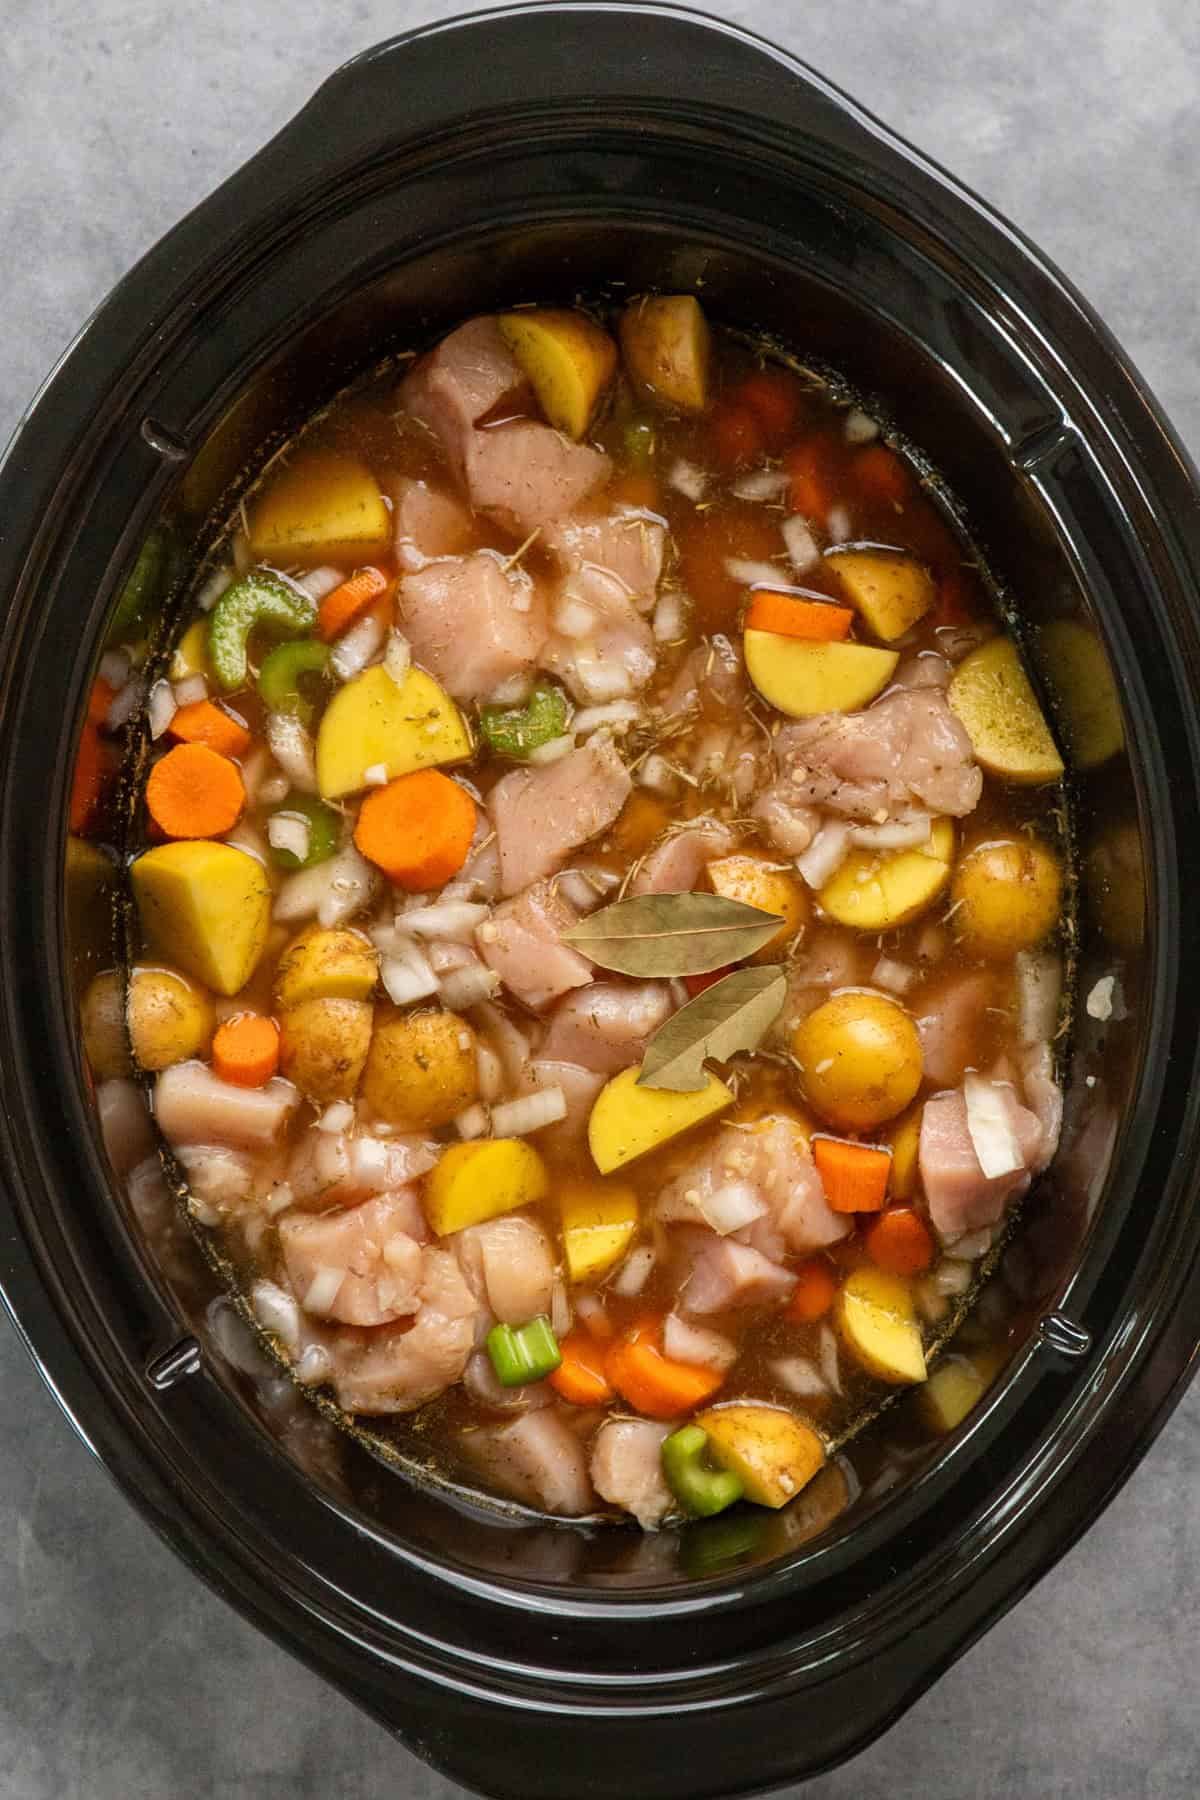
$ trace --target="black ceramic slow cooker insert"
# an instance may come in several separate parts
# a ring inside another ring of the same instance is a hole
[[[514,8],[440,25],[388,43],[337,72],[286,130],[152,251],[103,305],[34,405],[0,471],[0,680],[0,1099],[0,1277],[7,1303],[52,1389],[81,1434],[172,1545],[243,1612],[458,1780],[497,1797],[696,1800],[779,1784],[843,1758],[877,1734],[1060,1555],[1129,1474],[1189,1375],[1200,1315],[1193,997],[1200,979],[1196,892],[1200,529],[1195,473],[1134,372],[1079,296],[1013,229],[803,66],[735,28],[667,7],[587,4]],[[934,458],[1031,625],[1073,617],[1100,635],[1122,701],[1126,750],[1073,776],[1083,882],[1079,996],[1112,974],[1118,1004],[1076,1018],[1062,1150],[1014,1236],[993,1286],[1007,1298],[1012,1360],[981,1406],[939,1447],[909,1448],[886,1416],[832,1505],[787,1508],[756,1541],[690,1529],[656,1539],[474,1507],[379,1464],[243,1355],[171,1222],[140,1214],[105,1155],[77,1044],[72,968],[94,920],[64,879],[67,801],[80,720],[112,605],[158,521],[193,529],[263,449],[387,351],[427,342],[465,315],[522,299],[568,300],[617,277],[636,288],[696,289],[715,318],[778,335],[839,369]]]

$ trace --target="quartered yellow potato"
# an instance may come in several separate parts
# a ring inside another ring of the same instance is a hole
[[[371,1044],[374,1008],[366,999],[327,996],[305,999],[280,1012],[280,1071],[309,1098],[321,1106],[354,1098]]]
[[[209,675],[208,651],[208,619],[202,618],[190,626],[181,639],[172,656],[169,671],[171,681],[178,681],[197,675]]]
[[[907,849],[884,851],[861,849],[851,851],[833,877],[819,892],[819,904],[827,916],[838,922],[872,934],[891,929],[918,917],[944,891],[950,879],[955,847],[954,829],[949,819],[935,819],[927,844]]]
[[[667,405],[685,412],[702,412],[708,403],[711,346],[709,329],[699,303],[690,295],[644,297],[631,303],[620,322],[620,341],[626,369],[634,383],[652,392]]]
[[[676,1092],[637,1086],[639,1066],[623,1071],[608,1082],[594,1103],[589,1120],[588,1139],[594,1162],[601,1173],[609,1173],[656,1148],[707,1119],[712,1118],[734,1102],[734,1093],[714,1075],[709,1073],[705,1087],[695,1092]]]
[[[454,1012],[433,1010],[414,1012],[386,1009],[378,1016],[363,1076],[363,1093],[376,1115],[406,1131],[426,1131],[446,1125],[478,1098],[477,1042],[471,1026]]]
[[[1039,647],[1046,677],[1058,700],[1063,733],[1074,765],[1084,770],[1098,766],[1124,747],[1124,734],[1120,703],[1108,657],[1097,635],[1079,620],[1061,619],[1047,624],[1039,634]]]
[[[931,574],[911,556],[886,550],[865,548],[831,551],[825,558],[826,565],[833,568],[841,581],[847,598],[875,635],[887,643],[902,637],[930,609],[937,595]]]
[[[822,1439],[811,1426],[781,1408],[765,1404],[735,1402],[705,1410],[694,1421],[709,1434],[711,1453],[716,1461],[740,1476],[747,1501],[773,1508],[783,1507],[824,1467],[826,1453]]]
[[[437,1235],[446,1236],[496,1216],[534,1204],[544,1198],[548,1190],[547,1171],[540,1155],[522,1139],[498,1139],[455,1145],[444,1150],[436,1166],[425,1179],[424,1207],[430,1226]]]
[[[927,1423],[937,1432],[944,1434],[956,1428],[973,1408],[986,1390],[987,1383],[983,1374],[968,1357],[953,1356],[942,1360],[930,1374],[918,1397],[921,1410]]]
[[[252,975],[264,947],[270,924],[271,891],[265,871],[256,859],[231,845],[203,840],[185,840],[154,847],[135,860],[131,870],[133,892],[145,934],[155,950],[208,987],[228,997],[238,993]]]
[[[1012,639],[1002,636],[990,640],[967,656],[954,674],[948,690],[948,701],[966,730],[979,763],[991,773],[1019,785],[1041,785],[1059,780],[1065,769]]]
[[[876,697],[890,679],[899,660],[897,652],[848,642],[813,642],[752,629],[744,632],[744,652],[747,671],[760,694],[777,709],[793,717],[857,710]]]
[[[420,768],[460,762],[472,754],[471,735],[456,705],[430,676],[413,667],[399,686],[380,664],[347,682],[333,697],[321,721],[316,746],[316,767],[320,793],[327,799],[340,798],[368,786],[367,770],[383,768],[388,782]]]
[[[986,842],[966,853],[955,874],[952,892],[954,907],[952,923],[956,935],[973,953],[993,958],[1006,958],[1037,945],[1051,932],[1060,917],[1063,879],[1058,857],[1036,839],[1018,838]]]
[[[281,956],[276,971],[274,989],[277,1006],[283,1011],[310,1000],[329,998],[365,1000],[373,994],[378,976],[378,952],[363,933],[347,928],[328,929],[313,925],[295,937]]]
[[[904,1280],[874,1267],[864,1266],[850,1273],[837,1298],[835,1318],[845,1343],[866,1371],[893,1385],[921,1382],[926,1378],[925,1357],[911,1293]]]
[[[391,516],[373,475],[365,464],[338,451],[319,450],[302,453],[269,478],[269,485],[251,507],[249,519],[249,549],[254,559],[281,565],[333,563],[349,567],[389,551],[392,537]]]
[[[885,1139],[892,1151],[892,1160],[888,1194],[895,1200],[908,1201],[915,1195],[918,1183],[918,1158],[922,1107],[918,1105],[891,1127]]]
[[[531,384],[547,421],[573,439],[582,439],[618,366],[617,348],[610,335],[586,315],[572,310],[530,309],[499,315],[497,322],[502,335]]]
[[[585,1283],[600,1279],[625,1255],[637,1230],[640,1216],[637,1194],[633,1188],[614,1183],[570,1179],[562,1182],[559,1188],[560,1220],[568,1273],[571,1282]]]
[[[141,1068],[154,1073],[192,1057],[207,1055],[216,1026],[214,1007],[205,989],[171,969],[137,968],[131,972],[127,1004],[128,1027],[135,1059]]]
[[[714,893],[781,916],[783,923],[776,934],[746,961],[753,964],[776,962],[786,951],[787,947],[803,930],[811,915],[811,904],[807,890],[790,868],[780,866],[768,857],[750,853],[739,853],[715,859],[706,866],[707,879]]]

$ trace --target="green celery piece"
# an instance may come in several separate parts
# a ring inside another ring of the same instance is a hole
[[[622,439],[626,459],[632,468],[646,470],[653,458],[656,446],[656,435],[653,423],[643,418],[634,418],[623,428]]]
[[[492,749],[498,753],[520,760],[527,758],[531,752],[565,732],[568,718],[567,703],[561,689],[548,682],[538,681],[524,707],[484,706],[480,714],[481,733]]]
[[[258,692],[268,710],[288,714],[307,726],[311,721],[315,709],[313,703],[300,689],[301,678],[307,676],[323,676],[328,669],[330,654],[328,647],[314,639],[308,638],[286,642],[272,649],[264,659],[258,675]]]
[[[668,1485],[681,1506],[694,1517],[709,1517],[721,1512],[742,1497],[744,1487],[739,1477],[731,1471],[715,1469],[706,1464],[705,1458],[709,1443],[708,1434],[699,1426],[689,1425],[681,1428],[664,1440],[661,1451],[663,1471]]]
[[[337,848],[339,829],[339,817],[333,810],[313,797],[292,795],[278,811],[303,815],[309,824],[309,850],[303,861],[286,849],[271,847],[271,856],[277,866],[289,870],[313,867],[329,859]]]
[[[216,604],[210,616],[208,643],[210,663],[219,685],[228,693],[245,685],[247,677],[247,644],[251,632],[258,627],[280,637],[312,631],[318,611],[310,596],[282,576],[265,568],[254,568],[235,580]]]
[[[142,634],[149,613],[159,596],[167,560],[167,540],[161,528],[154,528],[143,542],[132,570],[123,588],[113,613],[105,642],[111,644],[129,642]]]
[[[561,1364],[561,1354],[556,1337],[547,1318],[539,1317],[517,1328],[499,1323],[487,1334],[486,1345],[494,1369],[501,1386],[514,1387],[545,1378]]]

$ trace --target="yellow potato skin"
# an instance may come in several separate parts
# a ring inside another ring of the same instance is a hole
[[[928,571],[910,556],[882,550],[855,549],[830,552],[824,561],[839,577],[847,598],[875,636],[888,643],[900,638],[930,609],[936,597],[936,588]]]
[[[310,1099],[321,1105],[355,1097],[371,1043],[374,1009],[370,1001],[341,997],[308,998],[280,1013],[280,1071]]]
[[[361,791],[367,784],[365,771],[379,764],[385,768],[388,782],[418,769],[463,761],[473,753],[470,733],[459,710],[440,686],[421,670],[411,668],[402,684],[395,683],[382,665],[374,666],[343,685],[335,694],[321,720],[316,747],[316,770],[321,796],[330,800]]]
[[[848,1274],[835,1305],[835,1321],[847,1346],[866,1371],[891,1385],[903,1385],[926,1380],[925,1357],[910,1290],[902,1279],[866,1264]]]
[[[989,640],[965,658],[956,671],[946,692],[949,703],[967,732],[980,765],[997,776],[1019,785],[1042,785],[1058,781],[1064,773],[1063,764],[1012,639],[1002,636]]]
[[[852,850],[818,896],[822,910],[835,921],[862,931],[876,933],[893,928],[920,916],[939,896],[949,883],[955,847],[954,828],[948,819],[935,819],[927,845],[891,851],[863,849]]]
[[[954,1356],[945,1359],[931,1372],[918,1397],[921,1412],[927,1424],[941,1435],[955,1429],[970,1412],[986,1390],[987,1384],[983,1376],[968,1358]]]
[[[572,310],[530,309],[499,315],[497,321],[501,334],[531,384],[544,415],[550,424],[574,440],[582,439],[617,368],[617,348],[610,335],[586,315]]]
[[[100,1081],[127,1076],[132,1072],[132,1062],[123,1011],[124,998],[122,976],[118,970],[107,970],[94,977],[85,992],[81,1003],[80,1020],[84,1054],[93,1075]]]
[[[826,1455],[823,1441],[814,1428],[778,1406],[735,1402],[708,1409],[697,1415],[694,1422],[708,1433],[711,1454],[718,1463],[737,1474],[742,1482],[746,1500],[777,1510],[789,1501],[824,1467]]]
[[[137,858],[131,869],[131,882],[144,933],[154,950],[207,987],[228,997],[239,993],[255,970],[268,936],[272,893],[265,871],[255,858],[231,845],[198,839],[179,841],[154,847]]]
[[[444,1151],[437,1165],[425,1178],[423,1199],[426,1216],[435,1234],[445,1236],[504,1213],[538,1203],[548,1192],[548,1176],[541,1156],[522,1139],[497,1139],[452,1145]]]
[[[898,1004],[877,994],[849,990],[835,995],[801,1021],[793,1035],[793,1049],[801,1070],[801,1086],[808,1102],[825,1121],[846,1132],[868,1131],[900,1114],[914,1098],[922,1080],[923,1060],[919,1037],[911,1017]]]
[[[390,550],[392,531],[390,515],[378,486],[368,467],[357,459],[331,450],[306,451],[284,465],[251,507],[249,523],[249,548],[254,559],[283,564],[332,562],[349,568]]]
[[[769,858],[748,853],[738,853],[713,860],[707,866],[707,879],[714,893],[782,916],[783,923],[777,933],[746,961],[752,964],[771,963],[779,959],[811,919],[811,902],[804,886],[790,870],[773,865]]]
[[[187,629],[173,653],[169,671],[171,681],[183,680],[198,674],[207,676],[209,672],[207,649],[208,635],[208,621],[202,617]]]
[[[1122,748],[1125,740],[1120,702],[1108,657],[1098,636],[1078,619],[1060,619],[1048,623],[1039,634],[1039,659],[1059,703],[1063,731],[1074,766],[1085,770],[1099,766]]]
[[[298,935],[284,950],[276,968],[274,991],[276,1004],[282,1011],[312,1000],[326,998],[367,1000],[374,992],[378,976],[378,952],[364,935],[352,929],[309,927]]]
[[[805,717],[828,712],[844,712],[858,709],[876,697],[890,679],[899,660],[897,652],[849,642],[813,642],[749,628],[742,636],[747,671],[758,692],[772,705],[790,717]]]
[[[919,1180],[918,1158],[922,1107],[918,1106],[898,1121],[887,1135],[887,1141],[892,1151],[892,1161],[889,1185],[889,1195],[893,1200],[908,1201],[916,1194]]]
[[[620,321],[619,333],[625,366],[633,382],[658,397],[666,405],[684,412],[702,412],[708,404],[710,382],[711,336],[702,308],[692,295],[642,297],[629,305]]]
[[[595,1165],[602,1174],[610,1173],[724,1110],[735,1102],[733,1092],[714,1075],[709,1074],[706,1086],[697,1092],[681,1093],[636,1086],[640,1068],[635,1066],[613,1077],[597,1097],[589,1117],[588,1140]]]
[[[638,1228],[640,1212],[637,1195],[633,1188],[618,1183],[594,1182],[573,1178],[561,1181],[558,1192],[562,1236],[569,1280],[581,1284],[600,1279],[625,1255]]]
[[[473,1030],[460,1016],[448,1011],[408,1012],[390,1008],[379,1011],[362,1079],[363,1095],[377,1116],[405,1130],[427,1130],[446,1125],[478,1098],[477,1043]]]
[[[971,951],[987,958],[1006,958],[1020,950],[1035,947],[1055,928],[1060,912],[1064,879],[1059,861],[1045,846],[1033,839],[1018,838],[981,844],[963,856],[955,875],[952,890],[953,911],[952,924],[958,938]]]
[[[137,1065],[153,1073],[193,1057],[208,1055],[216,1025],[215,1013],[209,995],[196,983],[170,969],[138,968],[132,971],[126,1005],[129,1034]]]

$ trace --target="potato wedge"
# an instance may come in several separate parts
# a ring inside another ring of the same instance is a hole
[[[212,989],[228,997],[238,993],[253,973],[266,942],[270,923],[271,892],[265,871],[256,859],[231,845],[203,840],[184,840],[157,846],[139,856],[130,868],[133,893],[147,940],[164,958]]]
[[[920,1129],[922,1108],[918,1105],[896,1122],[887,1133],[885,1139],[892,1151],[892,1161],[889,1188],[891,1199],[909,1201],[916,1193],[919,1173],[918,1164]]]
[[[575,311],[537,308],[502,314],[497,317],[498,328],[532,386],[548,423],[575,440],[582,439],[617,368],[617,346],[605,330],[584,314]]]
[[[154,1073],[195,1056],[207,1056],[216,1026],[215,1012],[208,994],[197,984],[175,970],[142,967],[132,970],[126,1004],[129,1033],[137,1065]]]
[[[982,1374],[968,1357],[952,1356],[941,1361],[928,1377],[917,1398],[921,1413],[927,1425],[941,1435],[954,1430],[970,1412],[986,1390],[986,1382]]]
[[[755,630],[744,632],[744,651],[747,670],[758,692],[778,710],[793,717],[856,710],[875,698],[891,677],[899,659],[897,652],[848,642],[813,642]]]
[[[911,556],[883,549],[866,548],[830,551],[824,561],[838,575],[848,599],[876,637],[888,644],[901,637],[932,607],[937,589],[929,572]]]
[[[250,509],[249,545],[252,558],[282,565],[332,563],[349,568],[390,550],[392,534],[391,517],[371,470],[354,458],[328,449],[301,452],[294,461],[285,463]]]
[[[740,1477],[746,1500],[772,1508],[783,1507],[825,1466],[825,1445],[814,1428],[782,1408],[760,1403],[733,1402],[700,1412],[694,1422],[708,1433],[713,1459]]]
[[[311,1000],[326,998],[366,1000],[373,994],[378,976],[379,954],[366,936],[349,928],[327,929],[312,925],[294,938],[281,955],[276,971],[274,986],[275,1002],[281,1011]]]
[[[713,860],[707,866],[706,877],[713,892],[726,898],[737,900],[781,916],[783,923],[778,932],[746,961],[753,964],[771,963],[779,959],[808,923],[812,910],[807,890],[790,868],[781,868],[768,857],[749,853],[738,853]]]
[[[708,404],[711,345],[709,327],[698,301],[692,295],[646,296],[631,303],[622,316],[619,332],[625,366],[633,382],[658,397],[665,404],[685,412],[702,412]]]
[[[382,766],[389,781],[418,769],[458,762],[471,756],[471,735],[457,707],[436,682],[421,670],[411,669],[402,684],[396,684],[381,664],[348,681],[335,695],[322,718],[316,745],[316,769],[321,796],[330,800],[358,792],[368,785],[365,771]]]
[[[839,1294],[835,1309],[835,1320],[845,1343],[863,1367],[878,1378],[893,1385],[916,1383],[926,1379],[925,1357],[911,1293],[907,1284],[900,1278],[873,1267],[865,1266],[850,1272]]]
[[[404,1130],[432,1130],[449,1123],[477,1098],[478,1089],[477,1048],[475,1033],[467,1022],[450,1011],[407,1012],[388,1008],[379,1012],[363,1077],[363,1094],[374,1111],[382,1118]]]
[[[319,1106],[355,1097],[371,1043],[374,1008],[366,999],[320,997],[306,999],[280,1013],[280,1072]]]
[[[539,1202],[548,1192],[548,1176],[541,1156],[522,1139],[498,1139],[454,1145],[446,1149],[424,1183],[424,1209],[432,1230],[442,1237],[497,1216]]]
[[[569,1279],[576,1284],[600,1279],[624,1256],[638,1228],[640,1214],[637,1194],[633,1188],[615,1183],[569,1179],[561,1182],[558,1193],[562,1236]]]
[[[1079,620],[1062,619],[1049,622],[1037,636],[1046,678],[1059,703],[1062,729],[1074,766],[1084,770],[1100,766],[1124,746],[1124,732],[1120,703],[1108,657],[1097,635]]]
[[[1065,768],[1012,639],[1002,635],[988,641],[964,659],[953,676],[948,691],[948,701],[969,735],[977,761],[988,771],[1017,785],[1044,785],[1061,779]]]
[[[735,1097],[731,1090],[711,1073],[704,1088],[696,1092],[677,1092],[636,1086],[640,1068],[636,1066],[622,1071],[605,1085],[592,1107],[588,1129],[589,1146],[597,1169],[604,1175],[651,1151],[732,1105]]]
[[[197,675],[209,675],[208,648],[208,618],[201,618],[191,625],[183,635],[172,656],[169,671],[171,681],[178,681]]]
[[[884,851],[865,849],[852,850],[835,874],[818,893],[821,910],[837,922],[871,934],[889,930],[917,917],[943,893],[950,879],[955,849],[955,833],[950,819],[935,819],[927,844],[908,849]]]

